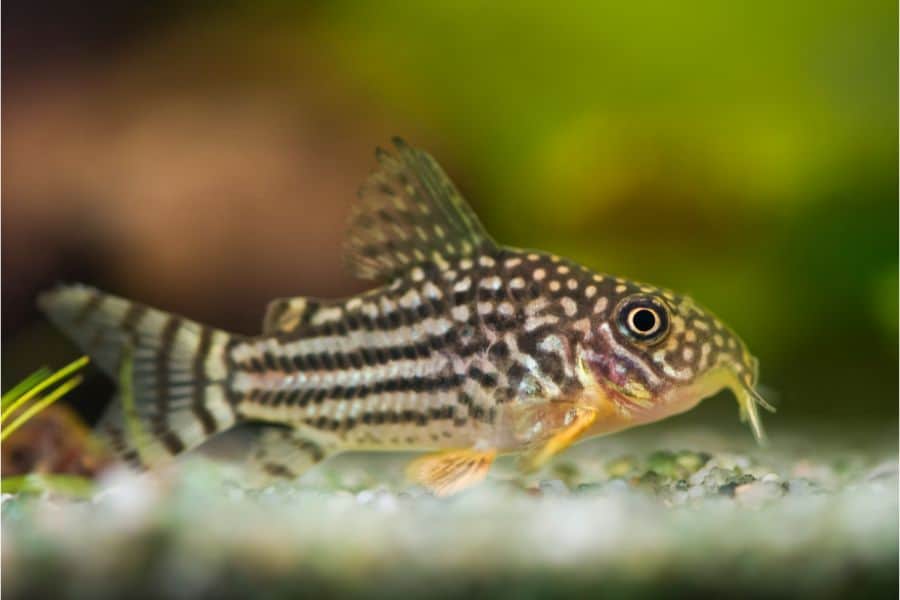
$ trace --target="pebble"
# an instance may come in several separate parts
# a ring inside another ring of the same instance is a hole
[[[882,479],[898,479],[898,463],[895,461],[888,461],[880,464],[868,472],[864,478],[868,481],[872,481]]]
[[[542,494],[547,495],[559,495],[568,494],[569,490],[563,481],[556,479],[551,480],[545,480],[540,482],[539,488]]]
[[[824,491],[821,486],[807,479],[801,478],[795,478],[787,481],[786,484],[788,494],[795,496],[804,496],[823,493]]]
[[[747,474],[731,478],[730,480],[718,487],[718,494],[734,497],[737,489],[752,483],[757,480],[751,475]]]
[[[734,497],[740,504],[751,507],[758,507],[769,501],[779,498],[784,495],[784,490],[782,486],[777,483],[758,480],[746,484],[740,485],[734,488]]]
[[[362,504],[369,504],[374,500],[375,496],[375,492],[372,490],[363,490],[356,495],[356,499],[357,503]]]
[[[375,507],[379,510],[385,512],[394,512],[398,506],[398,501],[396,496],[390,493],[385,492],[381,492],[376,496]]]
[[[637,468],[636,460],[630,456],[624,456],[607,463],[605,470],[609,477],[625,477]]]

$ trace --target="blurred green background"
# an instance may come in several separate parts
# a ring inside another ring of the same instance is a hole
[[[356,188],[375,164],[371,149],[398,134],[436,155],[498,240],[514,245],[552,250],[599,270],[688,292],[738,330],[760,360],[762,381],[780,408],[771,425],[862,422],[896,433],[898,396],[897,2],[618,2],[256,2],[215,3],[4,2],[3,103],[3,387],[45,362],[57,366],[76,355],[33,309],[34,294],[60,280],[79,280],[234,331],[256,333],[266,301],[284,295],[343,295],[365,289],[341,270],[340,235]],[[90,416],[111,388],[98,374],[71,401]],[[734,403],[717,401],[675,421],[735,419]]]

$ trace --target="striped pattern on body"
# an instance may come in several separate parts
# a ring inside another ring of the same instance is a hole
[[[490,433],[504,407],[571,398],[584,387],[576,371],[576,348],[587,344],[617,298],[638,288],[593,272],[552,255],[504,249],[489,255],[416,267],[390,285],[350,299],[329,302],[317,301],[304,305],[291,331],[234,342],[228,352],[235,369],[232,388],[241,398],[237,409],[248,418],[287,422],[333,433],[346,447],[458,447],[473,443]]]

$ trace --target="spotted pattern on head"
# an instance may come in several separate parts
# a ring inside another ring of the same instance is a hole
[[[706,372],[718,367],[726,367],[736,374],[744,384],[752,387],[756,383],[755,361],[739,338],[713,315],[700,307],[690,298],[670,291],[643,284],[618,279],[610,299],[623,314],[644,301],[652,301],[669,322],[668,331],[650,339],[643,340],[633,331],[621,326],[612,328],[617,342],[628,348],[632,358],[649,359],[656,373],[661,376],[662,383],[656,391],[673,384],[682,384],[690,382]],[[652,386],[644,377],[641,383],[653,390]]]

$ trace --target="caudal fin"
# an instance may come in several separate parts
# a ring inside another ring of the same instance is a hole
[[[120,399],[113,404],[101,420],[98,429],[108,437],[114,449],[128,462],[146,467],[158,465],[200,444],[211,436],[232,426],[238,418],[228,399],[228,367],[225,352],[230,336],[225,332],[81,285],[66,285],[41,295],[37,303],[54,323],[75,341],[100,368],[121,384]]]

